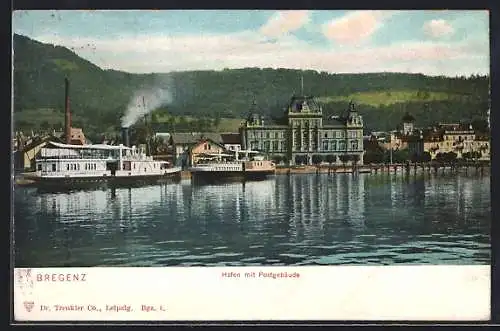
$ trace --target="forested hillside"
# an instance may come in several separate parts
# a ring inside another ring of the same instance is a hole
[[[393,129],[407,111],[413,114],[418,125],[425,126],[442,121],[469,121],[486,117],[489,104],[489,77],[478,76],[453,78],[443,77],[430,77],[419,74],[390,73],[342,74],[284,69],[268,69],[250,68],[215,71],[197,71],[150,74],[133,74],[111,70],[104,70],[78,56],[67,48],[40,43],[23,36],[14,35],[14,120],[18,128],[49,127],[59,127],[63,124],[64,88],[64,77],[69,77],[71,84],[71,107],[76,125],[84,126],[86,132],[95,133],[114,130],[120,126],[120,120],[133,94],[140,89],[161,88],[170,91],[173,102],[155,111],[156,127],[165,130],[172,129],[174,120],[176,130],[190,130],[195,123],[198,128],[215,129],[209,125],[231,118],[233,123],[247,115],[251,105],[255,100],[261,112],[275,116],[280,115],[292,95],[301,93],[300,77],[303,76],[305,94],[316,96],[321,101],[326,112],[337,113],[343,110],[351,99],[357,103],[359,111],[364,117],[367,131]],[[187,119],[195,118],[197,123]]]

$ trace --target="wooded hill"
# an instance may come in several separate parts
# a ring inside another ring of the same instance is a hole
[[[134,74],[113,70],[104,70],[77,55],[67,48],[38,42],[21,35],[14,35],[14,118],[16,128],[59,127],[63,126],[64,88],[64,77],[70,78],[71,108],[75,125],[84,127],[85,132],[94,134],[118,129],[126,107],[135,91],[152,87],[168,89],[173,95],[173,103],[154,111],[157,130],[172,130],[174,121],[176,131],[189,130],[195,126],[206,130],[215,129],[215,125],[230,119],[235,127],[247,115],[254,100],[262,113],[277,116],[281,115],[292,95],[301,93],[300,76],[304,76],[304,94],[316,96],[323,104],[323,109],[328,113],[341,113],[352,99],[365,119],[366,131],[393,129],[399,124],[404,113],[408,111],[415,117],[418,126],[427,126],[437,122],[450,122],[469,121],[485,118],[489,105],[489,77],[479,76],[450,78],[446,77],[431,77],[419,74],[390,73],[338,74],[308,70],[243,68],[218,71],[193,71],[146,74]]]

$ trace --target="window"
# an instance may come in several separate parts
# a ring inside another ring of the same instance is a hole
[[[281,151],[285,151],[285,143],[286,142],[282,141],[280,143],[280,149]]]
[[[328,133],[324,133],[324,138],[328,138]]]
[[[52,171],[54,171],[55,173],[56,169],[56,165],[54,162],[52,165]]]
[[[77,164],[77,170],[80,170],[80,164]]]
[[[270,147],[270,143],[269,141],[265,141],[264,143],[264,147],[265,151],[269,151]]]
[[[337,142],[338,141],[334,140],[332,141],[331,142],[331,150],[334,151],[337,149]]]
[[[357,140],[353,140],[352,142],[351,140],[351,146],[350,146],[352,151],[354,151],[358,149],[358,142]]]
[[[275,151],[279,150],[278,149],[278,141],[273,141],[272,145],[272,149]]]
[[[338,146],[338,150],[343,151],[346,149],[346,142],[344,141],[339,141]]]
[[[270,137],[270,133],[268,132],[266,132],[266,138],[269,139]]]
[[[69,170],[69,164],[66,165],[66,170]]]
[[[42,170],[42,165],[40,164],[37,165],[37,170],[40,171]]]
[[[329,142],[326,140],[324,140],[323,143],[323,149],[324,151],[328,151],[329,149]]]

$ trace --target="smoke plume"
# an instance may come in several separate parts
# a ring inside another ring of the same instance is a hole
[[[124,116],[121,119],[122,127],[127,128],[132,125],[143,116],[162,106],[172,103],[172,93],[168,89],[162,88],[154,88],[137,91],[134,95],[128,105]]]

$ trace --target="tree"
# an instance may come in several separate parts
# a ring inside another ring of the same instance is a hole
[[[336,162],[336,156],[332,154],[328,154],[326,157],[326,161],[331,165],[332,163]]]
[[[346,167],[346,163],[350,161],[351,159],[351,155],[343,154],[344,155],[340,155],[339,158],[342,163],[344,168]]]
[[[314,154],[312,157],[312,163],[316,165],[317,166],[319,166],[323,160],[323,156],[319,154]]]
[[[280,155],[274,155],[273,154],[272,159],[275,163],[276,164],[280,164],[281,162],[284,158]]]
[[[360,156],[357,154],[355,154],[351,156],[351,158],[353,162],[354,167],[356,168],[358,163],[360,160]]]
[[[45,120],[41,122],[40,127],[42,130],[46,130],[50,129],[51,125],[50,124],[47,120]]]
[[[408,149],[402,149],[394,151],[393,152],[393,162],[396,163],[401,163],[405,162],[410,158],[409,151]]]
[[[303,165],[307,163],[307,156],[303,155],[297,155],[295,158],[295,163],[299,165]]]
[[[290,160],[288,155],[284,155],[283,158],[283,162],[288,166],[290,166]]]
[[[445,153],[441,153],[441,152],[436,154],[435,159],[436,161],[441,163],[445,162],[446,156],[444,155],[446,154]]]
[[[423,152],[420,156],[420,161],[423,162],[430,162],[432,158],[431,154],[428,152],[427,151]]]
[[[475,160],[480,159],[482,155],[483,154],[479,151],[476,151],[472,152],[472,158]]]
[[[452,163],[456,162],[457,156],[457,154],[453,152],[449,152],[444,154],[444,159],[445,157],[446,162],[451,163]]]
[[[219,113],[218,110],[215,114],[214,121],[213,126],[214,124],[215,129],[216,128],[220,125],[221,121],[220,111]]]
[[[367,150],[365,154],[364,159],[365,163],[382,163],[384,160],[384,153],[378,150],[375,151],[371,150]]]

